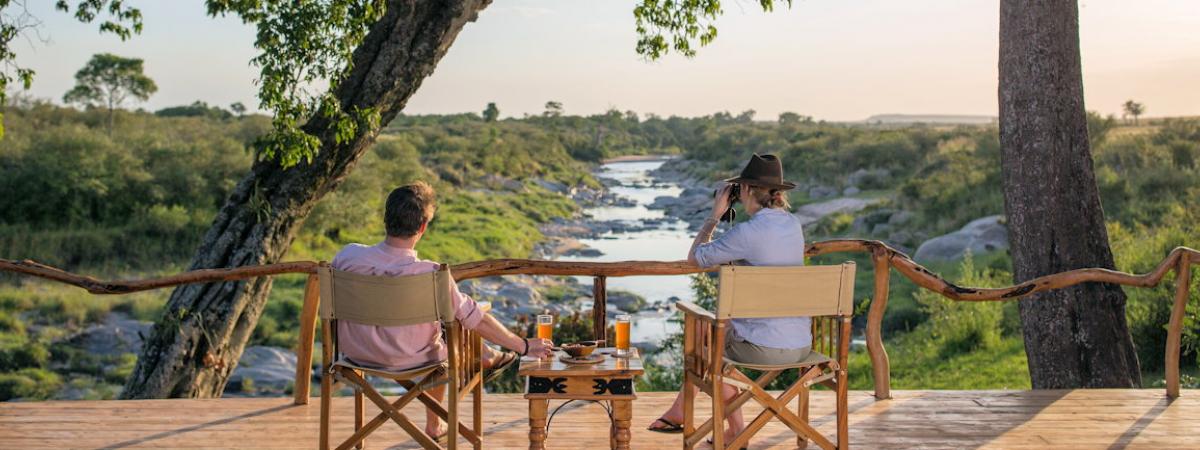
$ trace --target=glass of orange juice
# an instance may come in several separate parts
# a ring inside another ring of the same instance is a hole
[[[537,337],[540,339],[544,339],[551,340],[553,332],[553,316],[547,314],[537,315]]]
[[[618,356],[626,356],[630,354],[630,338],[631,316],[627,314],[621,314],[616,316],[615,321],[615,347]]]

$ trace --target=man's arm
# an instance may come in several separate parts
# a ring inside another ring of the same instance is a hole
[[[451,293],[455,309],[455,314],[460,324],[467,328],[477,331],[484,339],[525,355],[541,358],[551,354],[553,345],[552,341],[541,339],[523,339],[510,331],[489,313],[484,313],[475,301],[459,290],[457,284],[451,282]]]
[[[520,353],[526,350],[526,342],[528,346],[527,356],[541,358],[551,356],[553,344],[551,340],[534,338],[524,339],[513,333],[490,314],[485,313],[482,319],[474,329],[486,340]]]

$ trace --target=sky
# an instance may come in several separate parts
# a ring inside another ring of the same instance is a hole
[[[596,0],[496,0],[466,27],[433,73],[409,102],[405,114],[480,113],[488,102],[497,102],[502,118],[541,113],[547,100],[560,101],[568,114],[596,114],[612,108],[662,115],[698,116],[720,111],[756,110],[760,120],[790,111],[832,121],[859,121],[876,114],[946,114],[997,115],[998,0],[800,0],[767,14],[752,0],[724,1],[725,14],[717,20],[718,38],[691,59],[674,54],[650,63],[635,53],[634,1]],[[57,100],[73,85],[73,74],[95,53],[107,52],[144,59],[147,74],[155,80],[160,90],[142,107],[152,110],[201,100],[218,106],[240,101],[255,110],[254,29],[234,18],[208,18],[202,0],[128,0],[145,15],[145,31],[125,43],[50,8],[53,2],[34,0],[30,10],[45,23],[38,37],[15,45],[19,65],[37,70],[32,96]],[[1200,115],[1200,10],[1197,0],[1078,0],[1086,109],[1120,116],[1120,104],[1131,98],[1146,105],[1146,116]]]

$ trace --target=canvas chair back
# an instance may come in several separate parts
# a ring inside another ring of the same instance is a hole
[[[334,269],[324,264],[318,270],[321,291],[320,316],[323,320],[344,320],[356,323],[379,326],[399,326],[435,322],[452,323],[455,317],[451,299],[451,275],[447,265],[443,265],[436,271],[422,274],[392,277],[364,275]]]
[[[856,265],[852,261],[837,265],[813,266],[721,266],[719,273],[719,284],[716,319],[742,318],[760,318],[806,316],[850,316],[853,310],[853,286]]]
[[[464,329],[456,322],[452,299],[452,279],[448,266],[443,264],[434,272],[402,276],[372,276],[336,270],[322,262],[318,267],[320,290],[319,314],[322,321],[322,355],[321,420],[319,448],[327,450],[330,446],[333,382],[346,382],[354,387],[355,432],[336,448],[363,448],[365,438],[390,418],[426,449],[456,449],[459,436],[466,438],[476,450],[482,449],[482,387],[481,350],[484,344],[477,333]],[[361,366],[346,358],[334,359],[338,349],[336,327],[332,324],[338,320],[385,327],[415,325],[441,321],[446,326],[448,361],[409,369],[395,370]],[[419,401],[449,425],[447,431],[452,437],[445,447],[433,440],[400,411],[413,400]],[[394,402],[382,396],[366,379],[366,375],[391,378],[408,391]],[[468,392],[472,397],[473,428],[459,422],[459,403]],[[448,384],[448,398],[443,404],[429,396],[428,389]],[[375,404],[382,411],[369,422],[364,421],[364,398]]]

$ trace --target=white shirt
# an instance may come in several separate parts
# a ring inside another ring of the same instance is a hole
[[[755,213],[748,221],[737,224],[715,241],[697,246],[693,256],[701,267],[710,267],[727,263],[733,263],[757,266],[804,266],[805,242],[801,223],[797,217],[782,209],[764,208]],[[736,338],[764,347],[787,349],[812,347],[811,322],[810,317],[785,317],[781,318],[760,318],[734,319],[730,321]]]

